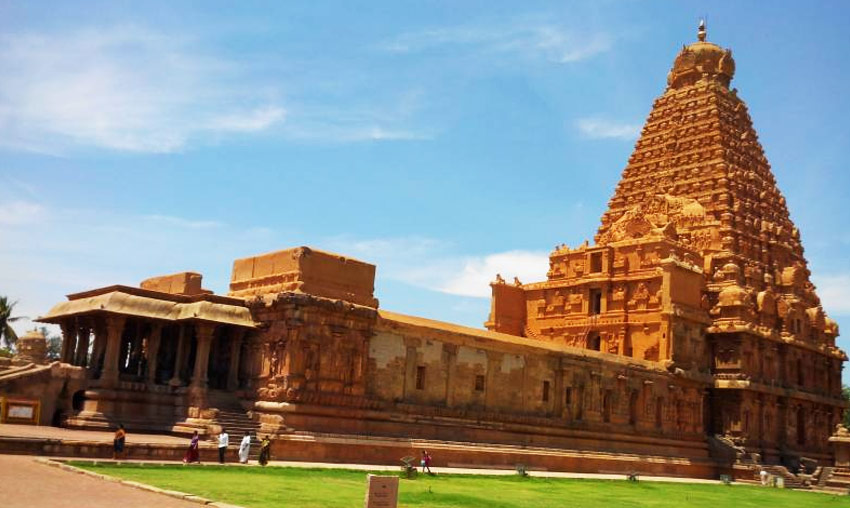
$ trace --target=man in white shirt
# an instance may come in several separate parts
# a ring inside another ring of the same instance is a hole
[[[219,435],[218,441],[219,463],[224,465],[226,451],[229,444],[229,436],[223,427]]]

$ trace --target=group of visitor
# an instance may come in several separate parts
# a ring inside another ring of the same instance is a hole
[[[112,458],[117,460],[125,458],[125,454],[126,430],[123,424],[119,424],[114,436],[113,443],[113,453]],[[191,441],[184,455],[183,462],[187,464],[196,463],[200,464],[199,441],[200,439],[198,431],[194,431]],[[246,433],[240,443],[238,452],[239,462],[247,465],[251,446],[252,438],[250,433]],[[218,437],[218,445],[219,463],[224,465],[226,457],[226,451],[229,445],[229,435],[223,427]],[[259,464],[265,466],[268,462],[270,458],[270,448],[271,442],[268,435],[261,440],[260,447]]]
[[[196,430],[191,439],[190,443],[183,460],[184,463],[200,463],[199,448],[199,435]],[[247,464],[251,447],[252,437],[250,433],[246,433],[243,437],[240,443],[238,453],[240,463]],[[229,445],[229,435],[223,427],[218,437],[218,449],[219,463],[224,464],[226,460],[226,452]],[[270,439],[268,435],[261,440],[260,447],[259,464],[264,466],[268,463],[270,456]]]

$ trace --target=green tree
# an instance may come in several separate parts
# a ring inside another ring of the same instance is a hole
[[[846,385],[842,385],[842,395],[845,400],[846,401],[850,402],[850,386]],[[850,410],[845,410],[843,417],[843,423],[844,427],[850,429]]]
[[[8,350],[14,350],[15,343],[17,342],[17,336],[11,325],[12,322],[23,319],[23,316],[19,316],[13,317],[12,314],[17,302],[15,301],[11,301],[5,296],[0,296],[0,337]]]
[[[62,340],[61,336],[51,333],[47,327],[42,326],[38,328],[46,339],[47,353],[46,355],[48,360],[57,360],[61,357]]]

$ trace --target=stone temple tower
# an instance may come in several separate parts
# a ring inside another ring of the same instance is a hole
[[[841,371],[847,355],[834,345],[839,327],[825,315],[809,274],[799,231],[792,222],[745,105],[731,84],[736,69],[731,51],[708,41],[704,24],[699,25],[698,41],[682,48],[672,66],[664,93],[657,98],[601,221],[595,243],[574,249],[559,245],[551,255],[547,281],[513,286],[499,280],[493,284],[492,311],[486,326],[492,330],[662,363],[672,372],[705,374],[708,386],[703,405],[707,434],[724,436],[768,462],[829,456],[827,439],[842,416]]]

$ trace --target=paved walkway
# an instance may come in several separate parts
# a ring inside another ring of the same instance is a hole
[[[137,489],[114,482],[106,481],[48,466],[37,462],[34,456],[0,455],[0,487],[2,491],[0,505],[6,508],[29,508],[41,506],[48,506],[60,508],[95,508],[121,506],[121,508],[198,508],[199,504]]]
[[[115,431],[78,430],[54,427],[11,424],[0,424],[0,436],[7,437],[58,439],[70,441],[99,441],[112,443]],[[127,438],[127,443],[163,443],[172,444],[179,443],[188,444],[189,438],[155,434],[141,434],[132,432],[132,429],[128,429]]]

